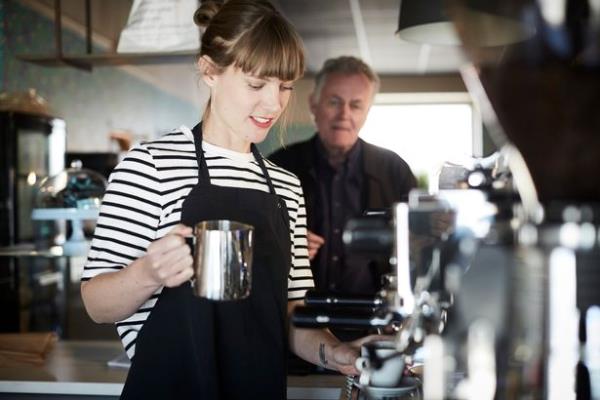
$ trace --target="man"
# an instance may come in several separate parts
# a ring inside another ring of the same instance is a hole
[[[311,139],[277,151],[269,159],[294,173],[300,178],[306,199],[309,256],[317,290],[348,294],[374,294],[380,287],[381,270],[370,269],[363,257],[345,256],[342,239],[343,228],[348,220],[363,215],[366,210],[389,208],[395,202],[406,201],[408,192],[416,186],[416,180],[406,162],[393,152],[367,143],[358,137],[379,86],[379,79],[369,66],[355,57],[346,56],[327,60],[315,80],[315,88],[309,99],[310,108],[318,131]]]

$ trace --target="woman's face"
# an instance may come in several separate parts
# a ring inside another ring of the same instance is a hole
[[[288,103],[293,87],[291,81],[282,81],[277,78],[262,78],[245,73],[238,68],[229,65],[221,74],[205,75],[205,80],[211,89],[211,105],[208,123],[209,127],[208,140],[236,151],[249,151],[250,144],[262,142],[270,129],[281,115]]]

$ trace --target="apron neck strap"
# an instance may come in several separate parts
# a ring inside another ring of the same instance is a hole
[[[202,122],[199,122],[192,130],[194,137],[194,142],[198,167],[198,183],[210,184],[210,178],[207,165],[202,147]],[[271,194],[276,194],[271,178],[268,172],[262,156],[253,142],[251,145],[251,150],[256,161],[260,167],[265,177]]]
[[[265,177],[271,194],[276,195],[275,189],[270,176],[268,172],[263,158],[258,149],[254,143],[252,143],[251,146],[251,150]]]
[[[198,184],[210,184],[210,179],[207,166],[202,147],[202,142],[203,138],[202,131],[202,122],[199,122],[192,130],[194,137],[194,142],[197,162],[198,164]]]

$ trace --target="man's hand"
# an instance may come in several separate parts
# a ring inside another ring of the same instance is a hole
[[[175,287],[180,285],[190,279],[193,275],[193,260],[191,254],[190,248],[185,241],[185,237],[192,234],[192,228],[178,223],[167,235],[149,245],[145,258],[144,259],[147,275],[153,283],[169,287]]]
[[[312,261],[319,249],[325,242],[324,238],[310,231],[307,231],[308,248],[309,256],[309,260],[311,260]]]

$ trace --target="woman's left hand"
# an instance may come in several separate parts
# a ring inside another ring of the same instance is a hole
[[[347,375],[357,375],[360,373],[356,367],[356,360],[360,355],[360,347],[366,343],[377,341],[386,341],[393,340],[394,336],[376,335],[369,335],[350,342],[341,342],[338,344],[331,347],[331,357],[340,373]]]
[[[360,373],[356,368],[355,364],[360,352],[360,348],[354,347],[349,343],[340,342],[338,345],[332,346],[331,351],[331,358],[340,373],[347,375],[357,375]]]

